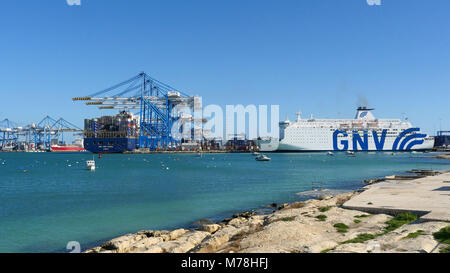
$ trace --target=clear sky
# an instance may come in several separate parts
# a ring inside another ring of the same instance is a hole
[[[415,124],[431,134],[440,128],[450,129],[450,0],[381,0],[382,6],[369,6],[365,0],[206,0],[81,0],[82,6],[68,6],[65,0],[3,0],[0,7],[0,120],[7,117],[20,123],[37,122],[47,114],[55,118],[63,117],[82,127],[84,118],[99,116],[101,111],[71,101],[72,97],[87,95],[129,78],[142,71],[189,94],[202,96],[205,104],[280,104],[280,117],[294,119],[294,112],[301,109],[304,116],[350,118],[354,116],[358,100],[367,100],[369,105],[376,108],[375,115],[382,118],[401,118],[403,112]]]

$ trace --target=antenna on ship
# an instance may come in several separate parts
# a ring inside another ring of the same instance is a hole
[[[296,114],[297,116],[297,122],[301,120],[301,115],[302,113],[300,109]]]

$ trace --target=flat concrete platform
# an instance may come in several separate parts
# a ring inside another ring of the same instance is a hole
[[[392,180],[371,185],[365,187],[363,192],[347,201],[343,206],[345,208],[359,210],[375,214],[381,213],[388,214],[395,214],[401,212],[411,212],[420,215],[419,221],[441,221],[450,222],[450,171],[439,175],[426,177],[413,180]]]

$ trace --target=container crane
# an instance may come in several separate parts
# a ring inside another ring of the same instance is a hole
[[[188,95],[172,87],[153,78],[143,72],[127,80],[113,86],[92,94],[88,96],[73,98],[73,101],[85,101],[86,105],[91,106],[95,106],[103,110],[127,110],[125,111],[139,110],[139,134],[138,147],[152,150],[161,149],[167,149],[175,146],[180,143],[176,135],[176,130],[172,130],[174,125],[179,119],[179,109],[186,109],[193,110],[195,98]]]

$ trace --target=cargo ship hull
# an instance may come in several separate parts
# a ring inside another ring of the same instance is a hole
[[[51,146],[51,151],[54,152],[82,152],[86,150],[82,147],[72,146]]]
[[[121,153],[135,150],[137,146],[138,142],[137,138],[84,138],[84,148],[88,151],[95,153]]]

